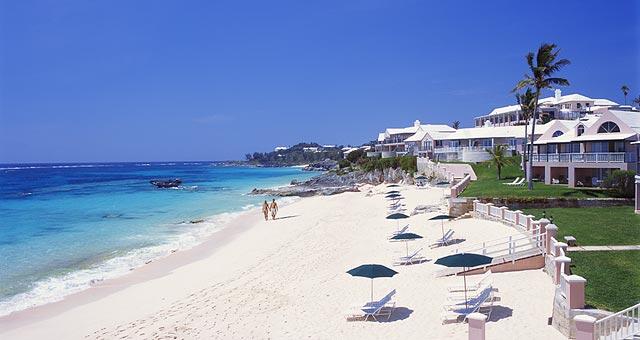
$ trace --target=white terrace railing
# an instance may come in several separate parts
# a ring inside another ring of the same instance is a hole
[[[635,335],[640,335],[640,302],[638,304],[596,321],[594,331],[595,335],[595,339],[599,340],[630,339]]]
[[[466,175],[462,180],[453,186],[451,188],[451,193],[450,197],[455,198],[459,196],[466,188],[470,182],[471,180],[471,175]]]
[[[474,212],[481,215],[488,216],[510,225],[519,229],[525,231],[532,227],[531,222],[534,216],[525,214],[518,210],[509,210],[504,207],[498,207],[491,204],[475,202]]]
[[[610,152],[608,153],[561,153],[539,154],[533,154],[532,157],[533,162],[553,162],[576,163],[607,163],[611,162],[616,163],[633,162],[635,158],[631,153],[619,152]]]
[[[519,259],[540,254],[544,252],[544,246],[545,234],[522,233],[521,235],[509,236],[474,244],[467,247],[455,249],[451,253],[472,253],[485,255],[493,258],[491,265],[509,262],[513,262]],[[456,274],[463,271],[463,268],[446,268],[435,273],[437,277]],[[488,265],[481,267],[487,267]],[[467,270],[472,268],[466,268]]]

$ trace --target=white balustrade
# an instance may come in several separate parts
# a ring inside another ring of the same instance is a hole
[[[599,340],[620,339],[629,339],[636,335],[640,334],[640,303],[633,306],[611,315],[596,321],[594,329],[595,338]]]

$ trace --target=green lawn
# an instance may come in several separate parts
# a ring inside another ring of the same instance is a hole
[[[569,256],[572,260],[572,273],[587,278],[586,295],[586,303],[591,306],[615,312],[627,308],[640,302],[640,251],[600,251],[596,252],[570,252]]]
[[[503,183],[511,182],[517,177],[523,177],[524,173],[520,169],[520,157],[509,158],[510,164],[502,169],[501,180],[497,180],[497,172],[494,166],[490,162],[486,162],[475,164],[471,164],[479,180],[471,182],[461,195],[463,197],[494,198],[546,198],[550,197],[559,198],[578,198],[601,197],[608,197],[608,192],[597,189],[579,189],[569,188],[565,185],[547,185],[543,183],[535,182],[532,192],[525,186],[516,187],[504,185]]]
[[[575,237],[579,245],[636,245],[640,244],[640,215],[634,214],[634,208],[630,206],[618,206],[614,207],[576,208],[524,209],[524,212],[534,215],[538,219],[543,217],[543,210],[548,218],[552,217],[554,222],[558,227],[558,241],[564,241],[563,237],[567,235],[571,235]]]

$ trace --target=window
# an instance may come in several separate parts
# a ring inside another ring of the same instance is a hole
[[[584,132],[585,128],[584,125],[578,125],[577,130],[577,136],[581,136]]]
[[[571,109],[571,104],[564,104],[564,108],[567,109]]]
[[[607,121],[600,126],[597,133],[611,133],[620,132],[620,129],[618,125],[613,122],[609,121]]]
[[[562,131],[558,130],[554,132],[552,136],[553,137],[558,137],[564,134]]]
[[[576,105],[577,109],[580,109],[582,107],[581,103],[577,103]]]

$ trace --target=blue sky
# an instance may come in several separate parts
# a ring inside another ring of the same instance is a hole
[[[621,84],[631,87],[630,99],[640,95],[639,10],[635,0],[597,1],[519,1],[296,1],[20,1],[2,1],[0,12],[0,162],[32,162],[202,160],[242,159],[245,153],[303,141],[344,144],[358,144],[373,139],[382,128],[409,125],[416,119],[435,124],[460,120],[463,126],[471,126],[473,117],[514,101],[510,90],[526,71],[524,55],[544,42],[555,42],[572,64],[560,74],[572,82],[562,93],[578,93],[622,102]]]

